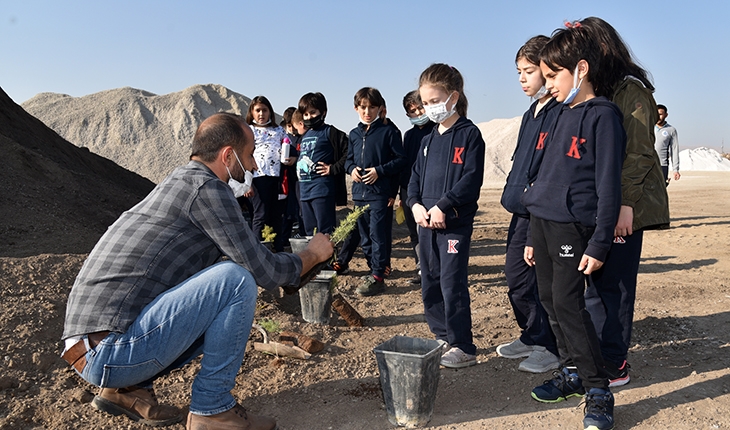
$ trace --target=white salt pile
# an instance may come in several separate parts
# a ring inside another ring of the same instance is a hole
[[[680,158],[679,171],[730,171],[730,160],[722,157],[720,153],[713,149],[704,147],[693,149],[689,149],[681,150],[679,154]]]
[[[41,93],[20,105],[29,113],[39,119],[65,139],[80,147],[86,147],[93,152],[102,156],[157,183],[173,169],[188,162],[193,135],[201,121],[214,113],[221,111],[245,114],[251,99],[219,85],[209,84],[192,86],[182,91],[164,95],[156,95],[149,92],[128,87],[105,91],[81,97],[50,93]]]

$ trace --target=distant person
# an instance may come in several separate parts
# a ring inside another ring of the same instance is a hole
[[[356,290],[357,294],[364,296],[372,296],[386,291],[384,279],[388,273],[392,235],[392,203],[397,192],[397,176],[405,166],[406,161],[400,133],[395,127],[385,124],[380,116],[384,100],[380,92],[376,88],[364,87],[357,91],[354,97],[354,107],[360,119],[359,124],[349,132],[349,143],[345,167],[352,180],[352,197],[356,208],[368,206],[367,210],[357,221],[360,238],[360,245],[371,272]]]
[[[513,215],[508,230],[505,260],[505,274],[508,286],[508,296],[518,325],[521,330],[520,336],[512,341],[498,346],[496,351],[499,356],[512,359],[526,357],[518,366],[518,370],[534,373],[541,373],[556,369],[559,365],[558,352],[548,318],[539,298],[535,268],[524,261],[524,249],[528,241],[530,214],[520,201],[522,194],[534,182],[544,155],[544,145],[560,110],[560,105],[545,88],[545,80],[540,69],[539,52],[550,39],[545,36],[535,36],[527,41],[518,51],[515,59],[520,83],[525,94],[535,100],[523,116],[514,153],[512,157],[513,163],[501,199],[501,205]]]
[[[406,131],[403,139],[403,143],[407,164],[400,175],[400,205],[403,209],[405,220],[409,233],[410,245],[413,250],[416,271],[416,275],[409,281],[414,284],[421,284],[418,228],[410,208],[407,203],[408,199],[408,184],[410,180],[412,170],[417,158],[422,139],[431,133],[436,124],[429,119],[422,104],[418,90],[412,90],[403,97],[403,106],[413,128]]]
[[[657,107],[659,118],[655,126],[655,149],[659,157],[663,174],[666,181],[667,187],[671,179],[669,175],[669,171],[670,159],[672,168],[674,180],[679,180],[681,176],[679,170],[679,148],[677,132],[675,128],[666,122],[666,118],[668,115],[667,106],[659,104]]]
[[[566,28],[556,30],[540,54],[542,73],[546,80],[546,87],[561,106],[558,117],[545,143],[545,154],[535,181],[523,193],[521,201],[530,213],[531,242],[525,249],[525,260],[536,269],[540,300],[547,313],[555,337],[562,369],[554,372],[552,379],[533,389],[531,395],[537,401],[551,403],[585,395],[583,428],[601,430],[613,429],[614,398],[609,388],[608,374],[605,370],[598,335],[585,305],[586,276],[600,270],[611,247],[621,204],[621,171],[626,149],[626,134],[622,125],[623,115],[617,105],[595,94],[595,88],[601,88],[607,83],[600,73],[600,43],[592,39],[579,23],[566,23]]]
[[[252,232],[244,220],[236,200],[251,184],[243,183],[246,173],[255,170],[253,132],[240,116],[220,112],[203,121],[193,138],[191,160],[186,166],[178,167],[143,200],[125,213],[107,230],[85,261],[69,295],[62,338],[66,344],[62,355],[87,382],[102,387],[92,402],[95,408],[116,415],[124,414],[134,421],[156,426],[172,424],[182,419],[181,411],[174,407],[159,404],[152,389],[154,380],[202,355],[200,369],[193,382],[187,429],[219,428],[275,429],[275,419],[247,413],[230,393],[240,370],[256,307],[257,285],[269,290],[282,286],[297,286],[302,275],[332,254],[332,245],[325,235],[316,235],[300,254],[271,253]]]
[[[473,341],[471,306],[468,286],[468,270],[471,236],[483,179],[485,156],[485,144],[480,131],[472,121],[466,118],[468,103],[464,90],[464,81],[460,71],[446,64],[433,64],[422,72],[419,79],[419,93],[426,113],[431,121],[438,124],[422,141],[408,186],[408,204],[418,225],[422,280],[421,286],[425,317],[431,332],[439,339],[448,343],[448,347],[443,353],[440,364],[451,369],[476,365],[476,346]]]
[[[265,96],[256,96],[251,101],[245,119],[254,132],[255,149],[253,154],[257,164],[257,169],[254,173],[253,183],[256,193],[251,199],[253,207],[253,219],[252,228],[255,235],[262,240],[262,232],[265,226],[271,227],[275,236],[273,246],[278,253],[283,250],[283,243],[281,231],[282,225],[281,221],[284,208],[284,202],[280,202],[280,193],[282,167],[292,166],[296,163],[297,157],[289,157],[283,161],[281,155],[282,144],[287,135],[283,128],[274,122],[274,111],[270,102]]]
[[[336,225],[336,206],[347,204],[347,195],[344,166],[347,155],[347,137],[345,133],[326,123],[327,105],[326,99],[322,93],[306,93],[299,101],[298,108],[302,115],[304,125],[307,129],[302,138],[297,166],[297,171],[300,187],[300,202],[306,234],[311,236],[316,228],[318,232],[331,233]]]

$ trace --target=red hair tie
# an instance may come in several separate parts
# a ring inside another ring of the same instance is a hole
[[[571,22],[569,21],[565,21],[564,24],[566,28],[579,28],[581,27],[581,23],[578,21]]]

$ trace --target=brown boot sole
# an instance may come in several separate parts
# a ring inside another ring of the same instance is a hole
[[[156,427],[159,426],[167,426],[182,421],[183,417],[182,415],[165,420],[148,420],[124,408],[97,395],[94,398],[91,405],[98,410],[116,416],[121,415],[125,415],[132,420],[143,424]]]

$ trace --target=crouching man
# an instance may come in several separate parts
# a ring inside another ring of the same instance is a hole
[[[182,420],[181,411],[174,407],[158,404],[152,388],[153,380],[201,355],[201,369],[193,381],[187,428],[275,429],[277,423],[271,418],[247,414],[230,392],[242,362],[253,319],[258,285],[268,289],[298,285],[301,274],[332,255],[332,245],[326,235],[316,235],[305,250],[298,254],[272,253],[260,244],[244,220],[236,197],[248,190],[246,178],[255,169],[253,133],[238,115],[218,113],[205,120],[195,134],[189,164],[176,169],[141,202],[121,215],[100,239],[83,265],[70,293],[65,319],[63,356],[85,380],[102,388],[92,402],[96,408],[117,415],[124,414],[136,421],[152,425],[168,425]]]

